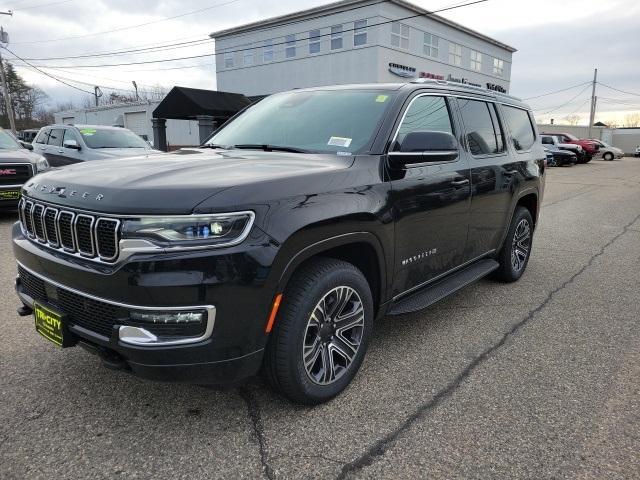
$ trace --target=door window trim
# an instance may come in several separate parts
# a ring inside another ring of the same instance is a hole
[[[501,116],[499,113],[494,100],[490,100],[478,98],[465,97],[461,97],[453,95],[456,98],[463,98],[469,100],[482,102],[489,107],[493,105],[500,132],[502,136],[503,146],[503,150],[499,152],[476,155],[472,153],[468,143],[467,132],[468,134],[460,106],[458,105],[461,121],[464,127],[465,133],[464,137],[465,149],[473,159],[480,159],[500,157],[508,155],[509,151],[507,145],[506,147],[507,140],[505,128],[501,120]],[[495,125],[493,125],[493,118],[490,111],[488,111],[493,129],[495,133]]]
[[[451,95],[445,93],[433,92],[426,92],[422,93],[419,93],[408,100],[408,104],[402,113],[394,128],[394,133],[387,145],[385,154],[388,154],[396,141],[399,134],[400,127],[404,121],[406,116],[414,101],[421,97],[430,96],[442,97],[444,99],[449,115],[451,126],[453,131],[452,133],[455,137],[457,134],[456,124],[452,110],[450,99]],[[435,162],[427,162],[428,165],[432,165],[452,163],[459,161],[460,157],[452,161]]]

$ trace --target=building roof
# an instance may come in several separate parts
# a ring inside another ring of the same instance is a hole
[[[304,10],[299,11],[289,14],[274,17],[214,32],[209,35],[212,38],[219,38],[253,30],[264,27],[273,26],[291,21],[302,20],[307,17],[326,13],[333,10],[337,13],[348,9],[358,4],[364,4],[371,3],[370,0],[341,0],[339,1]],[[432,19],[511,52],[517,51],[516,49],[499,41],[457,23],[435,14],[416,5],[404,0],[387,0],[388,2],[396,4],[409,10],[414,12],[418,15],[428,15]]]
[[[153,112],[153,118],[178,119],[194,119],[198,116],[203,115],[218,117],[231,117],[251,103],[249,99],[242,94],[190,88],[175,86],[170,91],[155,109]]]

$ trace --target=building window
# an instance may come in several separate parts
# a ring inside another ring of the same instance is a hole
[[[342,49],[343,47],[343,29],[342,25],[331,26],[331,50]]]
[[[470,52],[470,68],[475,71],[481,71],[482,69],[482,54],[479,52],[472,50]]]
[[[285,43],[286,47],[285,50],[285,54],[286,58],[291,58],[296,56],[296,39],[295,34],[285,35]]]
[[[274,59],[274,57],[273,40],[265,40],[263,46],[263,62],[272,62]]]
[[[309,54],[313,54],[321,52],[320,37],[321,34],[319,29],[315,30],[311,30],[309,33]]]
[[[252,66],[254,63],[254,54],[253,50],[247,50],[243,52],[243,65],[246,66]]]
[[[454,43],[449,43],[449,63],[456,66],[461,66],[462,60],[462,46]]]
[[[224,67],[227,68],[233,68],[234,66],[234,56],[233,52],[228,52],[228,51],[224,53]]]
[[[439,54],[438,41],[438,37],[434,35],[428,33],[424,33],[423,49],[423,53],[429,56],[438,58]]]
[[[500,59],[494,58],[493,65],[493,74],[502,77],[504,73],[504,61]]]
[[[359,20],[354,22],[354,36],[353,38],[354,46],[358,46],[367,44],[367,20]]]
[[[409,50],[409,26],[405,24],[398,22],[393,22],[391,30],[391,45],[402,49]]]

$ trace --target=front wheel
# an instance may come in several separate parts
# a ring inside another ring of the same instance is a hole
[[[373,303],[370,288],[364,275],[352,264],[339,260],[320,258],[302,267],[291,279],[283,297],[283,302],[266,350],[264,369],[267,380],[274,389],[296,403],[312,405],[327,401],[340,393],[351,381],[357,372],[364,358],[373,322]]]
[[[503,282],[513,282],[518,280],[524,272],[528,263],[531,251],[533,231],[533,221],[529,210],[519,205],[515,211],[504,243],[497,257],[500,266],[493,274],[494,278]]]
[[[612,161],[614,160],[614,156],[613,153],[609,152],[608,152],[604,154],[603,159],[607,161]]]

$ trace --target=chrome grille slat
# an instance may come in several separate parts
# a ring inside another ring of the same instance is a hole
[[[57,224],[58,210],[51,207],[46,207],[44,213],[44,226],[45,234],[48,244],[52,246],[57,248],[59,245],[59,238]]]
[[[19,218],[24,235],[50,248],[74,255],[102,262],[114,262],[119,256],[120,227],[121,221],[116,218],[103,217],[85,212],[77,212],[61,209],[57,206],[21,197],[19,204]]]
[[[74,228],[77,248],[78,252],[84,256],[93,257],[95,256],[95,250],[93,236],[93,228],[95,221],[93,216],[82,214],[77,214],[74,223]]]
[[[36,238],[41,242],[46,242],[44,227],[44,222],[43,218],[45,207],[40,204],[35,204],[32,210],[32,216],[31,214],[35,234]]]

